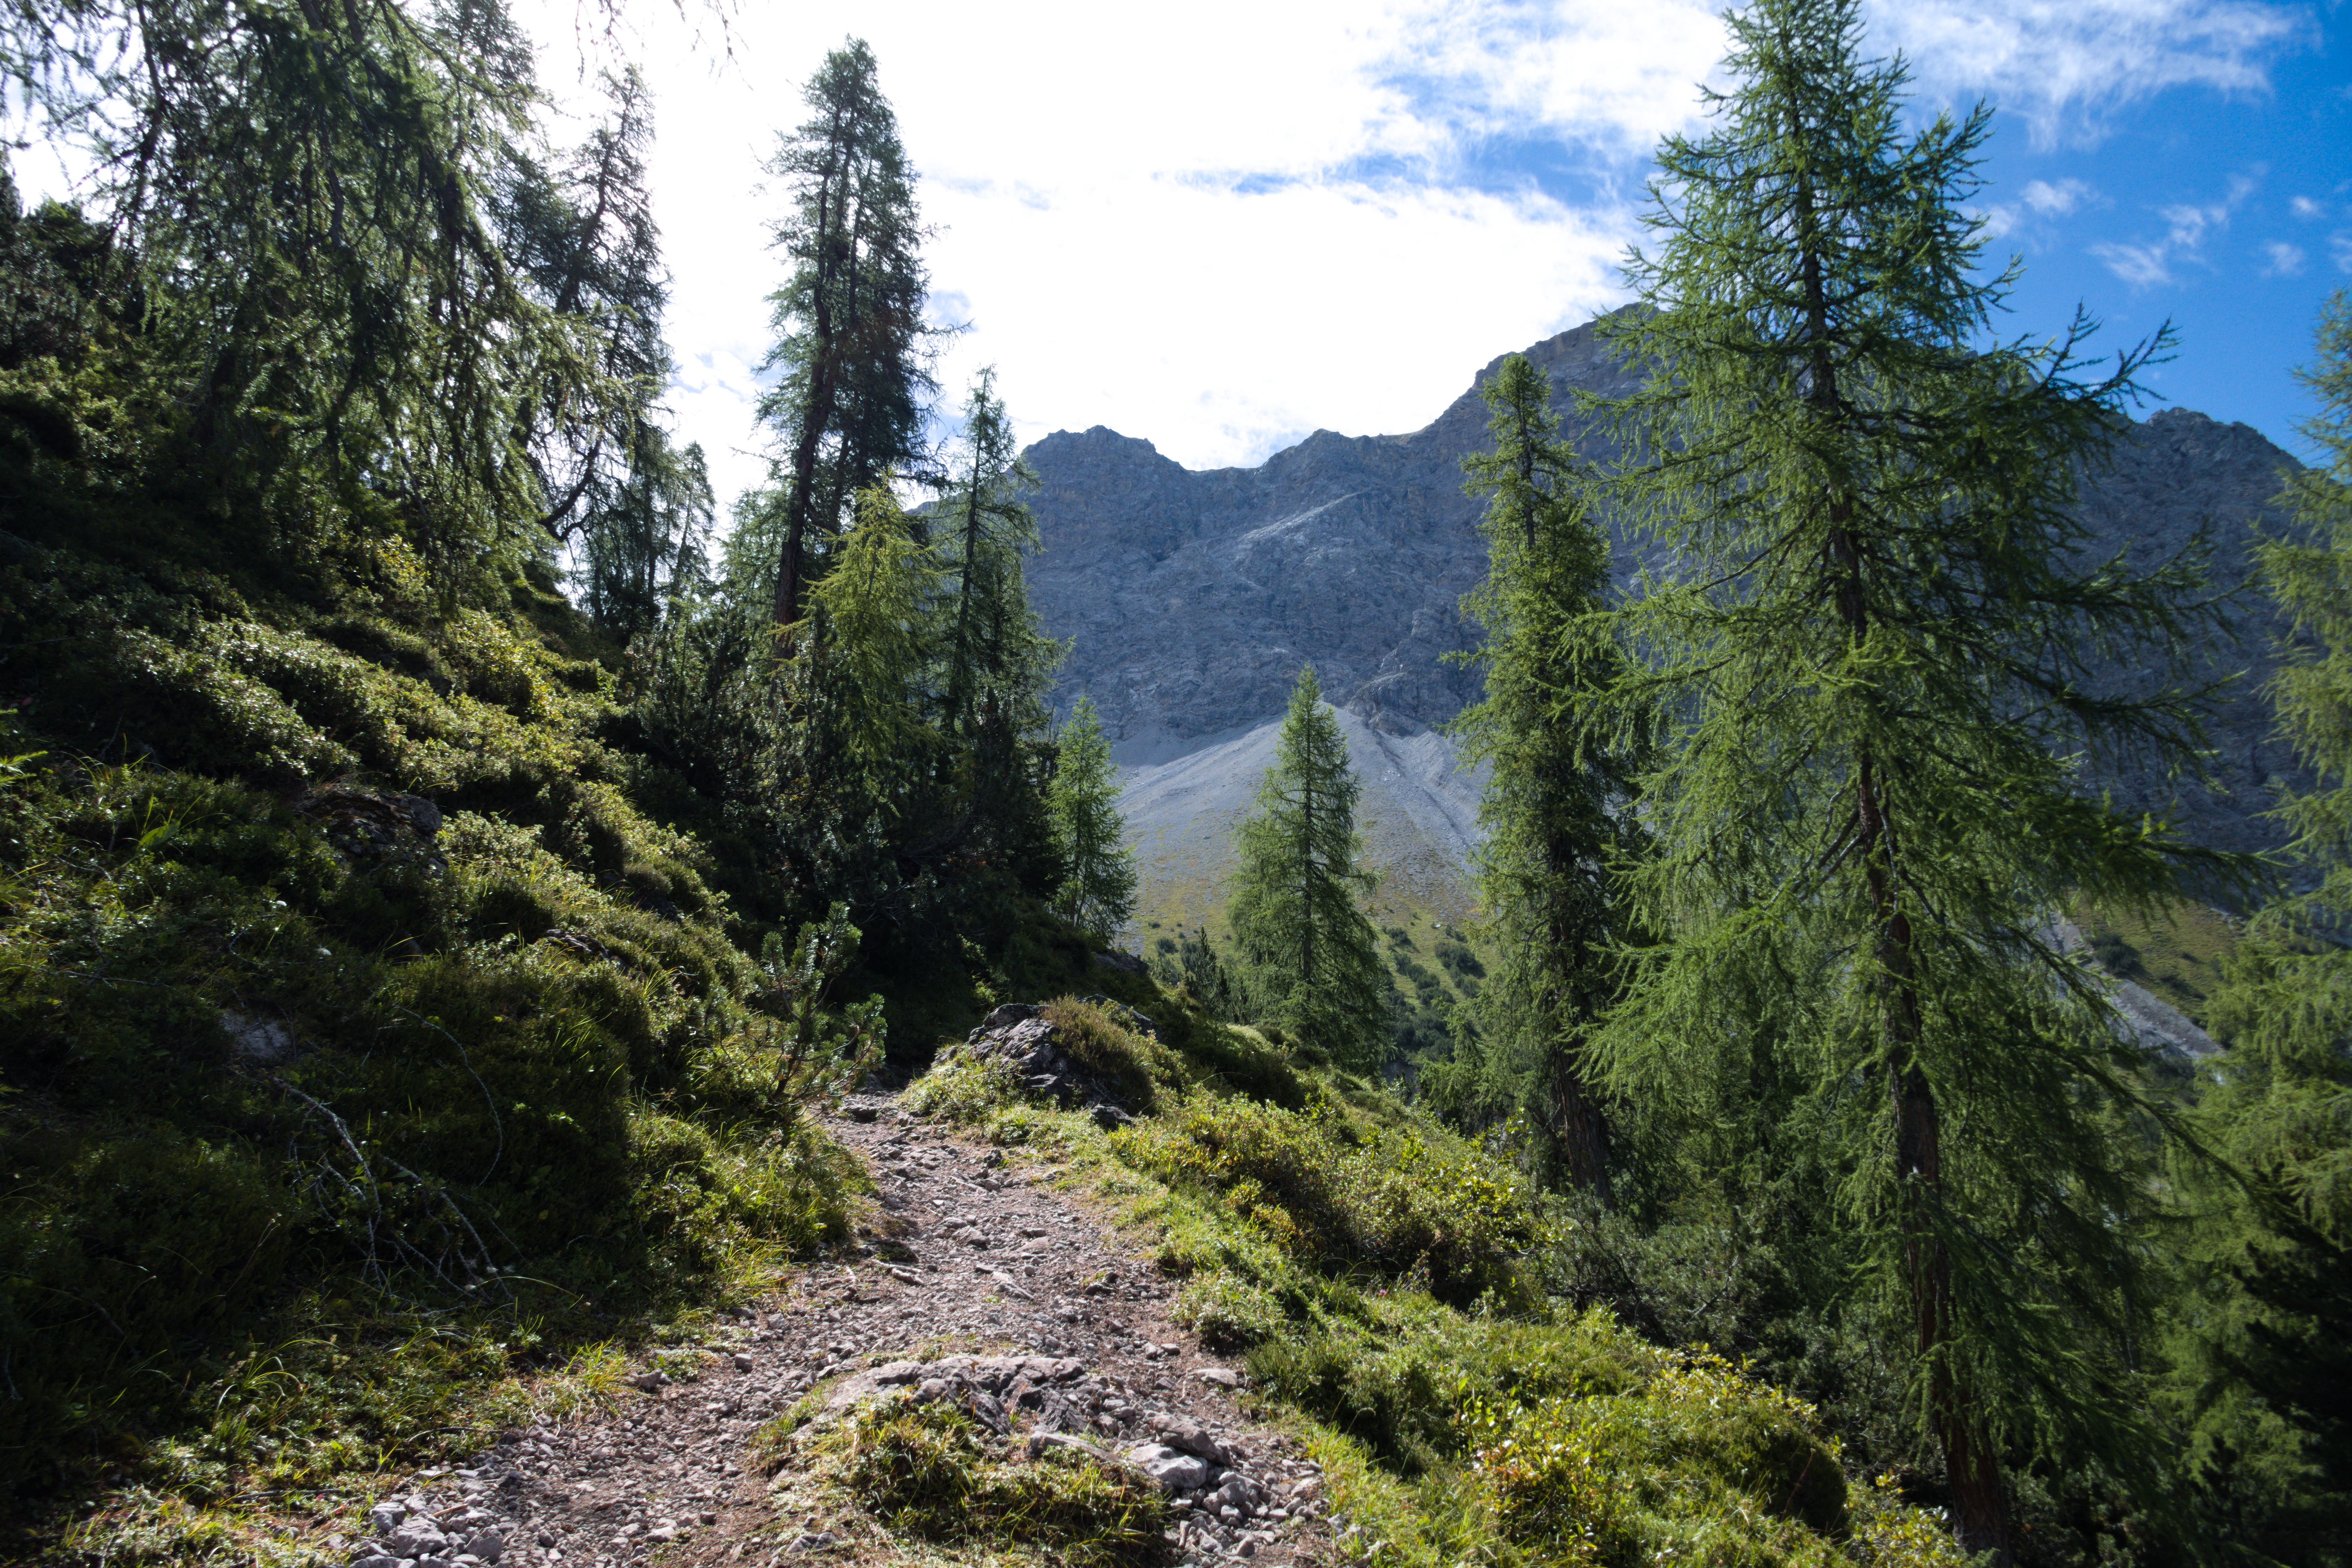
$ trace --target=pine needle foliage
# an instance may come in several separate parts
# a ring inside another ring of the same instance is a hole
[[[1276,760],[1261,783],[1255,815],[1235,829],[1239,860],[1229,913],[1234,945],[1249,968],[1250,986],[1273,1021],[1337,1062],[1362,1068],[1374,1065],[1386,1040],[1386,977],[1373,931],[1357,899],[1372,879],[1358,866],[1361,845],[1354,814],[1361,788],[1349,765],[1344,734],[1323,702],[1313,669],[1305,667],[1297,677],[1277,744]]]
[[[771,298],[777,342],[761,367],[782,374],[759,409],[782,445],[776,467],[783,515],[772,610],[776,624],[794,624],[806,581],[817,574],[811,561],[812,533],[837,535],[848,522],[858,495],[910,468],[921,455],[925,401],[936,388],[924,346],[933,334],[921,317],[929,285],[914,180],[889,103],[880,91],[877,61],[862,39],[833,51],[803,91],[812,117],[782,142],[765,169],[789,189],[791,205],[773,229],[773,243],[793,263],[788,279]]]
[[[2352,1070],[2347,1070],[2346,1047],[2352,1035],[2352,952],[2341,944],[2352,907],[2352,302],[2341,291],[2331,300],[2318,331],[2319,361],[2301,377],[2319,399],[2323,412],[2302,427],[2327,461],[2290,473],[2283,499],[2298,526],[2294,534],[2266,539],[2256,547],[2263,579],[2294,627],[2273,689],[2280,725],[2321,787],[2287,794],[2280,815],[2294,832],[2294,850],[2321,876],[2310,890],[2273,902],[2260,913],[2234,957],[2230,987],[2215,1003],[2217,1025],[2228,1031],[2234,1058],[2262,1071],[2269,1092],[2263,1163],[2279,1167],[2306,1220],[2345,1241],[2352,1241]]]
[[[1582,463],[1559,435],[1548,375],[1522,355],[1510,355],[1485,387],[1493,449],[1465,460],[1470,490],[1489,500],[1481,528],[1490,551],[1489,574],[1463,607],[1484,630],[1485,697],[1455,721],[1467,760],[1492,766],[1479,816],[1488,835],[1476,858],[1481,892],[1500,967],[1473,1005],[1486,1056],[1514,1079],[1519,1110],[1544,1133],[1550,1163],[1605,1203],[1611,1198],[1609,1137],[1586,1037],[1618,991],[1620,969],[1613,949],[1627,936],[1613,862],[1639,847],[1631,799],[1642,757],[1596,724],[1593,700],[1622,674],[1616,648],[1601,628],[1611,585],[1607,542],[1590,520],[1581,498]]]
[[[2218,1308],[2199,1314],[2191,1359],[2206,1374],[2197,1403],[2201,1480],[2249,1543],[2283,1561],[2339,1563],[2352,1557],[2352,1367],[2343,1348],[2352,1337],[2352,954],[2342,943],[2352,908],[2352,303],[2339,291],[2321,316],[2317,363],[2301,377],[2322,408],[2303,428],[2325,461],[2290,473],[2283,497],[2296,528],[2256,545],[2261,575],[2293,627],[2272,689],[2281,727],[2318,784],[2286,795],[2280,814],[2296,833],[2292,848],[2317,882],[2260,910],[2231,959],[2210,1017],[2231,1047],[2226,1069],[2200,1109],[2216,1139],[2250,1179],[2242,1192],[2222,1188],[2206,1227],[2224,1237]],[[2263,1484],[2262,1465],[2282,1451],[2291,1485]],[[2262,1440],[2281,1425],[2284,1439]]]
[[[1133,916],[1138,879],[1132,852],[1120,843],[1123,824],[1117,807],[1118,787],[1108,744],[1091,698],[1082,694],[1058,733],[1055,768],[1047,800],[1056,844],[1067,870],[1057,901],[1057,910],[1075,926],[1107,940]]]
[[[1853,0],[1763,0],[1731,16],[1730,90],[1709,96],[1710,131],[1664,143],[1648,221],[1658,248],[1629,258],[1641,307],[1614,318],[1612,343],[1653,373],[1642,392],[1594,405],[1628,456],[1610,497],[1677,562],[1611,618],[1629,658],[1614,696],[1626,727],[1660,726],[1659,761],[1640,783],[1656,848],[1632,875],[1637,913],[1659,936],[1595,1047],[1617,1092],[1670,1105],[1715,1078],[1706,1056],[1771,1051],[1811,1089],[1868,1279],[1908,1324],[1916,1415],[1942,1449],[1963,1544],[2007,1554],[2002,1454],[2059,1448],[2146,1484],[2151,1445],[2126,1352],[2145,1292],[2139,1226],[2149,1206],[2141,1067],[2098,987],[2057,947],[2050,917],[2070,889],[2128,908],[2176,890],[2196,854],[2160,825],[2124,816],[2079,788],[2073,758],[2090,749],[2133,748],[2183,763],[2198,744],[2192,691],[2124,696],[2095,687],[2089,671],[2105,658],[2174,671],[2200,619],[2197,552],[2147,568],[2085,559],[2074,484],[2116,435],[2135,374],[2166,343],[2161,334],[2089,380],[2074,351],[2086,319],[2061,342],[1982,341],[2016,270],[1981,280],[1982,223],[1967,212],[1990,110],[1904,131],[1905,65],[1864,58]]]
[[[504,251],[488,199],[527,155],[533,89],[528,49],[496,0],[425,10],[383,0],[330,5],[46,0],[0,17],[0,62],[41,130],[80,143],[94,162],[90,212],[101,223],[104,263],[126,280],[134,356],[169,401],[143,411],[178,437],[159,458],[202,466],[221,507],[278,550],[314,548],[317,485],[382,506],[446,582],[494,553],[505,560],[537,534],[541,495],[523,448],[530,391],[561,381],[589,424],[603,424],[627,395],[602,368],[598,333],[536,299]]]
[[[493,193],[491,209],[503,247],[531,296],[563,321],[585,324],[596,333],[596,363],[614,394],[604,405],[582,399],[569,374],[548,374],[523,402],[521,447],[538,479],[541,527],[556,542],[576,544],[578,601],[598,624],[625,644],[655,626],[670,599],[702,586],[704,547],[716,522],[704,457],[698,446],[675,447],[659,419],[659,402],[675,366],[661,331],[668,291],[646,179],[646,157],[655,132],[650,92],[634,67],[602,82],[609,111],[579,146],[552,160],[519,153]]]

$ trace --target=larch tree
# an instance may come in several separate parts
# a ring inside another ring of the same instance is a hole
[[[2344,1552],[2352,1542],[2352,952],[2343,944],[2352,916],[2352,301],[2339,291],[2321,318],[2318,362],[2300,377],[2319,400],[2322,413],[2301,426],[2326,461],[2291,473],[2283,499],[2297,526],[2256,546],[2262,577],[2294,627],[2272,689],[2280,726],[2317,783],[2286,795],[2279,815],[2294,831],[2294,852],[2317,881],[2260,910],[2232,956],[2210,1016],[2230,1047],[2228,1066],[2203,1109],[2217,1138],[2248,1182],[2222,1194],[2223,1208],[2247,1211],[2231,1232],[2235,1255],[2228,1259],[2238,1310],[2220,1316],[2209,1347],[2214,1387],[2243,1387],[2299,1432],[2295,1459],[2319,1484],[2300,1513],[2272,1524],[2281,1537]],[[2230,1432],[2223,1450],[2253,1447],[2242,1433]]]
[[[1615,949],[1627,933],[1612,863],[1636,846],[1631,800],[1642,755],[1596,721],[1594,702],[1620,671],[1616,647],[1600,629],[1610,586],[1608,545],[1581,502],[1582,463],[1559,437],[1548,375],[1522,355],[1512,354],[1481,391],[1491,413],[1492,450],[1465,459],[1471,492],[1487,497],[1488,575],[1464,607],[1484,631],[1485,696],[1456,721],[1467,760],[1492,767],[1479,816],[1489,835],[1476,856],[1481,891],[1501,966],[1474,1004],[1485,1060],[1513,1080],[1501,1089],[1541,1131],[1555,1163],[1577,1187],[1611,1202],[1609,1131],[1587,1038],[1620,983]]]
[[[2059,947],[2052,917],[2071,892],[2127,909],[2174,895],[2195,853],[2159,825],[2114,810],[2081,785],[2075,758],[2121,748],[2194,765],[2196,694],[2170,686],[2146,699],[2101,687],[2102,666],[2179,670],[2202,564],[2192,553],[2147,570],[2085,556],[2075,483],[2125,424],[2119,410],[2160,337],[2084,380],[2076,342],[1990,342],[1990,319],[2016,275],[1979,276],[1983,222],[1968,210],[1990,110],[1905,131],[1905,65],[1861,57],[1857,0],[1760,0],[1730,17],[1729,90],[1708,95],[1710,131],[1664,143],[1648,221],[1657,249],[1629,258],[1641,308],[1613,319],[1610,342],[1652,374],[1630,398],[1591,401],[1626,453],[1611,498],[1675,560],[1611,618],[1627,658],[1614,691],[1630,729],[1659,725],[1659,758],[1640,782],[1653,847],[1631,877],[1635,911],[1657,939],[1593,1046],[1614,1091],[1667,1103],[1706,1078],[1700,1053],[1756,1047],[1752,998],[1767,987],[1788,1002],[1780,1044],[1833,1131],[1841,1201],[1888,1308],[1907,1322],[1916,1413],[1943,1454],[1960,1541],[2005,1561],[2011,1545],[2002,1456],[2040,1446],[2098,1462],[2153,1503],[2151,1447],[2129,1345],[2147,1301],[2138,1223],[2151,1208],[2147,1130],[2163,1125],[2103,987]]]
[[[996,621],[1012,585],[1022,579],[1021,556],[1037,544],[1036,524],[1020,493],[1036,481],[1019,457],[1017,442],[1003,400],[995,395],[993,366],[981,370],[967,398],[962,461],[936,515],[943,528],[952,531],[959,584],[947,687],[948,727],[961,733],[971,727],[974,709],[1008,661],[1019,665],[1026,648],[1008,645]]]
[[[1121,843],[1123,823],[1118,809],[1118,786],[1108,744],[1091,698],[1081,695],[1057,737],[1057,753],[1046,806],[1066,875],[1055,904],[1063,917],[1079,928],[1107,940],[1133,915],[1138,878],[1132,852]]]
[[[1375,1065],[1387,1040],[1387,973],[1357,895],[1372,880],[1358,865],[1361,844],[1354,815],[1361,788],[1349,764],[1344,734],[1321,700],[1319,683],[1310,667],[1298,675],[1277,742],[1276,759],[1259,786],[1255,814],[1235,829],[1239,860],[1229,912],[1234,944],[1247,966],[1250,989],[1271,1019],[1341,1064],[1363,1069]]]
[[[37,0],[0,16],[0,68],[34,125],[89,151],[91,209],[104,230],[104,258],[140,304],[142,356],[173,390],[184,450],[237,527],[266,520],[269,545],[304,548],[326,514],[319,492],[373,499],[446,582],[536,542],[542,493],[519,444],[523,402],[554,383],[596,421],[626,395],[602,369],[599,332],[537,300],[501,249],[489,199],[528,151],[535,95],[528,47],[498,0],[425,9],[386,0],[289,7],[252,0],[198,5]]]
[[[600,624],[627,641],[654,626],[673,589],[695,584],[716,516],[700,447],[677,448],[659,418],[659,403],[674,368],[661,329],[668,294],[644,163],[654,129],[649,90],[632,68],[604,81],[610,112],[580,146],[550,163],[519,157],[492,203],[503,247],[535,296],[561,320],[583,323],[597,333],[602,369],[615,395],[602,403],[583,401],[567,377],[549,376],[523,407],[521,445],[539,478],[542,527],[556,542],[577,545],[581,604]]]
[[[898,475],[922,458],[925,403],[935,387],[926,347],[933,334],[921,317],[929,286],[914,182],[890,106],[879,89],[877,60],[862,39],[832,52],[803,90],[812,117],[783,141],[765,169],[789,188],[791,207],[773,230],[773,244],[791,259],[792,275],[771,299],[776,342],[762,367],[782,372],[782,380],[761,402],[761,416],[777,431],[782,514],[772,615],[781,626],[797,622],[811,566],[812,533],[839,534],[859,494]]]

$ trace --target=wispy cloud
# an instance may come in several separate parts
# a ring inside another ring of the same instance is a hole
[[[2110,242],[2090,247],[2091,254],[2100,258],[2116,276],[2137,289],[2177,282],[2177,268],[2184,264],[2204,265],[2203,246],[2208,234],[2226,226],[2233,211],[2259,186],[2259,174],[2232,175],[2227,197],[2218,203],[2168,205],[2158,212],[2168,226],[2167,235],[2160,240],[2137,242]]]
[[[675,284],[667,328],[682,367],[671,398],[683,435],[706,442],[723,491],[755,481],[764,469],[751,411],[780,261],[765,247],[778,196],[756,194],[758,159],[803,112],[796,88],[847,32],[871,41],[921,178],[934,279],[966,299],[971,329],[950,343],[940,372],[950,391],[991,361],[1024,435],[1109,423],[1196,467],[1251,461],[1317,426],[1362,433],[1415,427],[1495,352],[1578,322],[1623,297],[1617,272],[1656,141],[1702,125],[1698,84],[1714,77],[1727,45],[1718,0],[1644,0],[1637,6],[1561,0],[1198,0],[1181,7],[1104,6],[1098,0],[908,1],[884,6],[825,0],[734,9],[733,65],[714,72],[711,50],[692,48],[667,0],[621,0],[662,114],[652,174]],[[1927,102],[1989,95],[2048,137],[2095,137],[2119,108],[2175,86],[2259,94],[2275,61],[2314,35],[2305,10],[2239,0],[1866,0],[1871,47],[1906,52]],[[572,76],[573,0],[516,0],[556,79]],[[2016,217],[2054,222],[2099,203],[2086,184],[2033,181],[2013,197]],[[2141,270],[2154,281],[2196,249],[2168,216]]]
[[[2263,247],[2270,262],[2262,271],[2264,277],[2296,276],[2304,270],[2307,258],[2305,252],[2299,247],[2284,242],[2272,242]]]
[[[2307,196],[2297,195],[2291,198],[2290,208],[2296,217],[2306,220],[2315,219],[2324,215],[2326,209],[2320,203]]]
[[[2103,205],[2093,187],[2083,180],[2068,177],[2053,182],[2037,178],[2027,182],[2019,191],[2017,202],[1992,205],[1981,214],[1986,239],[1999,239],[2023,227],[2031,217],[2050,218],[2064,216],[2090,205]]]
[[[2273,63],[2292,51],[2318,46],[2320,34],[2313,16],[2301,6],[2242,0],[2071,0],[2060,6],[2039,0],[1872,0],[1872,38],[1904,49],[1924,88],[1958,100],[1984,95],[2027,121],[2038,144],[2098,141],[2118,110],[2171,88],[2194,87],[2245,97],[2268,92]]]
[[[2047,216],[2062,216],[2070,214],[2091,200],[2095,193],[2084,181],[2066,177],[2054,183],[2038,179],[2029,181],[2021,189],[2020,195],[2025,205],[2038,214]]]

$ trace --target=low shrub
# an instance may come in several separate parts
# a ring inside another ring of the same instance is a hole
[[[1099,1004],[1064,995],[1043,1005],[1042,1016],[1055,1028],[1058,1043],[1067,1053],[1092,1071],[1117,1083],[1131,1105],[1141,1110],[1156,1107],[1160,1089],[1176,1085],[1183,1075],[1176,1053],[1119,1015],[1133,1012],[1116,1003]]]
[[[1171,1515],[1158,1485],[1136,1471],[1102,1464],[1069,1448],[1049,1448],[1035,1460],[1022,1464],[992,1457],[965,1413],[946,1401],[921,1403],[901,1398],[859,1407],[818,1446],[835,1479],[861,1508],[897,1532],[940,1543],[997,1546],[1009,1542],[1045,1548],[1083,1567],[1154,1563],[1166,1555],[1161,1535]]]
[[[1490,1297],[1520,1307],[1541,1300],[1519,1259],[1545,1233],[1531,1194],[1516,1173],[1442,1131],[1417,1126],[1356,1142],[1360,1135],[1332,1101],[1319,1098],[1302,1112],[1257,1102],[1194,1095],[1173,1115],[1136,1131],[1128,1158],[1171,1184],[1211,1190],[1239,1218],[1256,1227],[1302,1267],[1334,1275],[1421,1276],[1438,1299],[1459,1305]]]
[[[1024,1088],[1010,1065],[1001,1059],[960,1058],[922,1076],[904,1091],[900,1102],[916,1115],[939,1117],[961,1125],[983,1121],[993,1113],[1020,1100]]]
[[[1195,1276],[1181,1289],[1172,1310],[1177,1322],[1199,1334],[1208,1348],[1222,1352],[1240,1351],[1277,1337],[1286,1327],[1280,1301],[1264,1289],[1228,1269],[1217,1268]]]
[[[1670,1358],[1633,1391],[1603,1397],[1547,1397],[1529,1406],[1473,1406],[1462,1425],[1474,1450],[1472,1469],[1489,1498],[1504,1537],[1549,1561],[1570,1563],[1836,1563],[1844,1560],[1833,1543],[1851,1533],[1847,1481],[1834,1446],[1821,1436],[1811,1407],[1749,1379],[1720,1358],[1701,1354]]]

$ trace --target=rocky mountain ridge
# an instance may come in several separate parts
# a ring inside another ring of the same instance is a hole
[[[1352,437],[1320,430],[1255,468],[1192,471],[1141,440],[1101,427],[1050,435],[1029,447],[1043,551],[1029,565],[1030,591],[1050,633],[1073,639],[1061,695],[1091,694],[1129,775],[1129,832],[1145,849],[1146,884],[1213,886],[1223,825],[1244,806],[1297,668],[1310,662],[1351,724],[1370,816],[1401,825],[1376,867],[1437,858],[1460,867],[1474,836],[1417,830],[1416,818],[1456,819],[1476,784],[1449,776],[1445,740],[1430,732],[1476,697],[1476,672],[1450,658],[1475,646],[1458,603],[1486,571],[1477,501],[1462,491],[1461,458],[1485,446],[1486,412],[1477,392],[1499,356],[1430,424],[1410,434]],[[2216,591],[2235,594],[2247,578],[2251,523],[2283,524],[2270,502],[2294,459],[2251,427],[2168,408],[2128,426],[2105,471],[2088,477],[2081,509],[2097,552],[2160,560],[2209,531]],[[2219,792],[2181,784],[2142,767],[2111,765],[2103,777],[2120,805],[2178,816],[2203,843],[2236,849],[2275,847],[2271,781],[2293,766],[2260,693],[2275,627],[2265,601],[2242,595],[2200,656],[2205,678],[2231,680],[2210,708]],[[1593,321],[1523,351],[1551,375],[1565,430],[1591,452],[1601,449],[1570,404],[1574,390],[1621,395],[1637,384],[1602,348]],[[1398,769],[1372,735],[1427,739],[1416,765]],[[1616,531],[1618,576],[1630,582],[1646,555]],[[1159,864],[1152,846],[1181,843],[1181,867]],[[1227,780],[1222,757],[1255,771]]]

